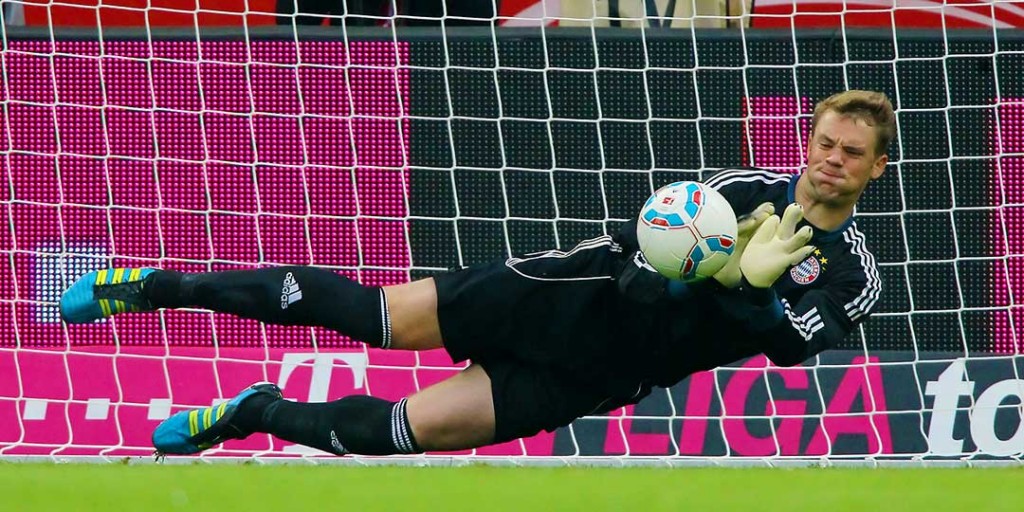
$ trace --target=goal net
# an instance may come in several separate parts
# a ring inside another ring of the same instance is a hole
[[[272,2],[199,1],[185,10],[165,2],[98,3],[86,0],[63,3],[5,2],[0,97],[0,213],[7,228],[0,230],[0,457],[148,456],[152,428],[175,411],[227,400],[253,381],[273,380],[291,400],[323,401],[360,393],[396,400],[461,371],[443,352],[412,353],[372,349],[323,329],[270,326],[206,311],[160,311],[72,327],[58,321],[59,294],[79,275],[113,265],[203,271],[296,264],[320,266],[373,285],[394,284],[514,254],[556,248],[615,231],[657,186],[671,181],[704,179],[717,169],[749,165],[795,173],[802,169],[812,105],[835,92],[855,88],[885,91],[897,107],[899,131],[885,176],[871,185],[857,212],[884,287],[873,316],[837,347],[795,368],[776,368],[762,356],[697,375],[628,407],[535,437],[471,451],[417,456],[419,462],[462,460],[705,463],[866,460],[1015,461],[1023,454],[1021,348],[1024,313],[1024,41],[1024,2],[791,2],[623,2],[619,11],[571,1],[504,1],[489,17],[393,12],[327,13],[320,28],[303,26],[304,12],[277,14]],[[241,457],[329,460],[326,455],[259,434],[204,453],[204,458]]]

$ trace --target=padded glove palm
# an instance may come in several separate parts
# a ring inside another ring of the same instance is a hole
[[[774,206],[770,202],[765,202],[749,213],[737,219],[737,238],[735,247],[726,265],[713,276],[717,281],[727,288],[733,289],[739,286],[743,277],[740,267],[741,257],[752,236],[766,219],[774,214]]]
[[[805,259],[816,248],[806,245],[813,235],[813,229],[807,225],[795,232],[796,225],[803,219],[802,207],[795,203],[787,207],[781,220],[774,214],[764,221],[750,240],[741,257],[740,268],[744,277],[754,288],[768,288],[789,268]]]

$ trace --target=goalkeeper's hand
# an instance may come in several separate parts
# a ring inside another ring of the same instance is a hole
[[[765,220],[769,218],[774,212],[774,207],[772,203],[766,202],[760,205],[753,211],[737,219],[737,240],[733,251],[726,265],[712,277],[728,289],[736,288],[741,284],[742,276],[740,265],[741,258],[748,243],[753,235]]]
[[[768,288],[790,267],[804,260],[815,248],[806,244],[813,236],[813,229],[809,226],[805,226],[798,231],[794,229],[803,217],[802,207],[795,203],[787,207],[781,220],[775,214],[765,220],[750,240],[741,258],[740,267],[744,277],[754,288]]]

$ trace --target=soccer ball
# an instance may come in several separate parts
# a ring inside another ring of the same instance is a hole
[[[737,220],[730,204],[720,193],[700,182],[682,181],[669,184],[657,190],[645,203],[641,209],[637,226],[637,237],[640,249],[649,264],[666,278],[687,281],[698,280],[712,276],[725,265],[734,249],[737,235]]]

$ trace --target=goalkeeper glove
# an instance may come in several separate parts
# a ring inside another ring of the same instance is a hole
[[[765,220],[750,240],[741,258],[740,267],[744,277],[754,288],[768,288],[791,266],[797,264],[807,257],[815,248],[806,244],[813,236],[813,229],[807,225],[795,232],[796,225],[803,219],[802,207],[795,203],[787,207],[781,220],[775,214]]]
[[[769,201],[760,205],[753,211],[737,219],[737,240],[733,251],[724,267],[713,275],[714,279],[727,288],[733,289],[739,286],[743,277],[740,267],[741,258],[745,248],[753,235],[761,224],[774,213],[774,206]]]

